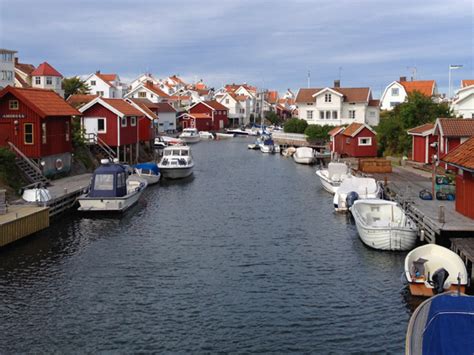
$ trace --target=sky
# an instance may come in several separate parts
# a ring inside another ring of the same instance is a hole
[[[416,70],[415,78],[419,80],[436,79],[440,93],[448,91],[449,64],[462,64],[461,69],[451,71],[453,90],[459,87],[461,79],[474,79],[474,2],[470,0],[401,0],[397,1],[375,0],[287,0],[283,1],[249,0],[92,0],[0,0],[0,48],[17,50],[20,62],[37,65],[46,60],[65,76],[82,75],[100,70],[104,73],[117,73],[124,81],[131,80],[145,72],[150,72],[161,78],[177,73],[189,83],[201,79],[216,89],[227,83],[249,83],[262,88],[275,89],[283,93],[289,87],[295,92],[300,88],[307,87],[309,71],[311,87],[332,86],[335,79],[341,79],[341,87],[370,87],[376,99],[386,86],[401,76],[411,77]]]

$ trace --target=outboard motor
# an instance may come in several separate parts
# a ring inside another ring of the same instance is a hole
[[[348,193],[346,197],[346,204],[347,208],[351,208],[355,201],[359,199],[359,196],[357,192],[353,191],[352,191]]]
[[[434,288],[434,293],[437,294],[442,293],[444,290],[444,284],[446,280],[449,276],[449,272],[445,269],[444,268],[440,268],[433,273],[432,280],[432,285]]]

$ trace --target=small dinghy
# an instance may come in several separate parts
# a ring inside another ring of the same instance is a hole
[[[188,144],[196,143],[200,141],[201,139],[200,135],[197,129],[195,128],[185,128],[179,136],[179,138],[183,141]]]
[[[146,180],[149,185],[155,184],[159,181],[161,176],[160,171],[156,163],[142,163],[134,166],[133,172],[135,176],[137,176]]]
[[[221,133],[217,132],[216,135],[216,139],[225,139],[234,138],[235,135],[234,134],[226,133]]]
[[[412,220],[407,217],[399,205],[395,202],[377,199],[367,199],[365,200],[356,200],[350,210],[354,218],[357,230],[360,237],[364,244],[375,249],[384,250],[402,251],[411,249],[415,246],[417,239],[417,229]]]
[[[445,291],[458,291],[464,293],[468,280],[468,276],[466,267],[461,258],[451,250],[441,246],[433,244],[428,244],[419,247],[413,250],[406,256],[404,266],[405,276],[409,284],[410,293],[414,296],[422,296],[429,297]]]
[[[309,147],[298,147],[293,155],[293,158],[296,163],[303,164],[312,164],[315,162],[315,158],[313,149]]]
[[[449,292],[432,297],[424,301],[414,312],[410,319],[407,330],[405,348],[406,355],[431,354],[474,354],[474,297],[454,292]]]
[[[90,187],[88,192],[77,199],[80,205],[78,211],[87,211],[122,212],[129,208],[136,203],[147,185],[147,181],[141,178],[129,179],[127,169],[123,165],[116,163],[112,163],[107,158],[101,161],[102,165],[94,171]]]
[[[338,212],[345,212],[352,206],[355,200],[362,199],[373,199],[380,198],[381,188],[374,178],[370,178],[351,177],[353,178],[343,180],[342,182],[335,192],[333,200],[335,210]]]
[[[352,177],[350,169],[345,163],[334,162],[330,162],[327,169],[316,170],[316,174],[319,178],[322,185],[325,190],[333,194],[334,194],[336,190],[345,179]]]
[[[282,151],[282,155],[286,157],[291,157],[296,152],[296,148],[291,146],[287,148]]]

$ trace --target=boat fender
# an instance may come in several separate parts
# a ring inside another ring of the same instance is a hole
[[[432,279],[430,283],[434,288],[433,290],[435,294],[443,293],[444,289],[444,284],[446,280],[449,276],[449,272],[445,269],[444,268],[440,268],[433,273]]]
[[[348,193],[346,197],[346,207],[348,208],[352,207],[355,201],[359,199],[359,196],[357,192],[353,191],[352,191]]]
[[[62,160],[58,158],[57,160],[56,158],[55,165],[56,169],[59,171],[63,169],[64,165],[63,166],[63,162]]]

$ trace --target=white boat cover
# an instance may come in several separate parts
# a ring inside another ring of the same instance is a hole
[[[364,196],[377,193],[378,187],[376,180],[372,178],[367,178],[353,177],[352,179],[344,179],[337,191],[339,195],[343,194],[347,194],[350,192],[355,191],[360,195]]]
[[[341,180],[341,176],[344,176],[349,174],[349,170],[347,165],[344,163],[334,162],[332,162],[328,164],[328,178],[332,180]]]
[[[298,149],[297,147],[295,154],[300,158],[312,158],[314,157],[314,153],[312,148],[308,147],[299,147]]]

